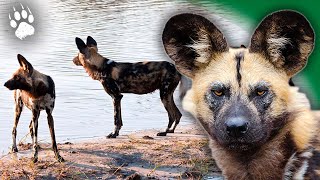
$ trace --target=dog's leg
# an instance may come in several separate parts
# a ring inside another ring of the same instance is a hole
[[[102,84],[106,92],[113,98],[114,112],[114,123],[115,127],[114,132],[109,134],[107,137],[108,138],[116,138],[119,134],[119,132],[121,128],[123,125],[122,121],[121,108],[121,100],[123,96],[120,92],[119,88],[117,84],[114,80],[109,79],[102,81]]]
[[[32,141],[34,137],[33,124],[32,120],[31,119],[29,126],[29,131]],[[39,144],[37,148],[40,149],[40,148]]]
[[[172,94],[167,94],[169,93],[168,90],[168,85],[166,86],[163,87],[165,88],[160,88],[160,97],[163,104],[168,114],[169,122],[168,121],[168,126],[165,132],[160,132],[156,135],[159,136],[166,136],[166,135],[174,122],[174,115],[171,110],[172,106],[171,108],[170,100],[169,99],[171,95],[172,97]]]
[[[33,123],[31,120],[29,125],[29,129],[30,135],[32,140],[34,135],[33,132]]]
[[[32,116],[33,132],[34,136],[33,137],[33,145],[34,153],[33,160],[32,160],[35,164],[38,160],[38,141],[37,143],[38,137],[38,121],[40,113],[40,110],[36,109],[33,109],[32,112],[33,118]]]
[[[57,145],[56,142],[54,126],[54,120],[52,114],[52,110],[48,108],[46,108],[46,109],[48,124],[51,136],[52,142],[52,148],[55,154],[55,157],[58,162],[63,162],[64,160],[60,155],[58,151]]]
[[[114,132],[109,134],[107,137],[110,138],[117,138],[115,137],[119,135],[119,132],[123,124],[122,122],[121,107],[121,100],[123,96],[123,95],[119,94],[121,95],[119,95],[115,97],[113,97],[114,111],[114,123],[115,127]]]
[[[12,138],[13,142],[12,145],[11,152],[18,152],[18,149],[16,144],[16,140],[17,130],[16,131],[19,121],[19,119],[21,115],[21,113],[23,109],[23,104],[20,98],[19,99],[15,101],[15,111],[14,120],[14,124],[12,132]]]
[[[164,105],[165,109],[166,109],[168,114],[169,120],[168,126],[165,132],[161,132],[156,135],[160,136],[165,136],[167,132],[168,133],[174,133],[176,127],[179,123],[182,116],[181,112],[179,110],[176,106],[173,99],[173,95],[172,94],[168,97],[161,98],[162,102]],[[170,128],[172,127],[173,123],[175,123],[173,128],[171,130]]]
[[[168,101],[169,105],[170,104],[169,108],[170,106],[169,110],[171,113],[172,114],[173,114],[175,122],[174,127],[171,129],[167,129],[166,132],[169,133],[174,133],[175,129],[179,123],[182,116],[181,112],[180,111],[175,104],[174,99],[172,94]],[[170,126],[167,127],[169,128],[172,126],[168,127]]]
[[[171,82],[171,77],[168,78],[163,81],[164,82],[161,88],[160,89],[160,97],[163,104],[168,114],[169,120],[168,126],[165,132],[161,132],[156,135],[159,136],[166,136],[167,133],[174,133],[174,131],[176,127],[179,123],[182,115],[178,108],[176,106],[174,102],[173,94],[176,88],[179,83],[179,81],[175,81]],[[175,123],[174,127],[170,130],[174,122],[176,122]]]
[[[33,124],[32,120],[31,119],[29,126],[29,131],[32,141],[34,137]],[[39,150],[40,148],[40,146],[38,145]]]

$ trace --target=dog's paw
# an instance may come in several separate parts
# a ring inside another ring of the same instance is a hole
[[[18,148],[16,146],[12,146],[11,151],[11,153],[17,153],[18,152]]]
[[[17,37],[22,40],[28,36],[30,36],[34,34],[35,30],[33,26],[31,25],[34,21],[34,17],[32,13],[29,8],[27,6],[28,12],[25,10],[23,5],[21,4],[22,9],[21,12],[17,11],[16,10],[14,6],[13,9],[13,19],[9,13],[10,25],[11,27],[17,30],[15,32],[16,37]]]
[[[36,146],[37,151],[38,150],[42,149],[41,148],[39,144]]]
[[[166,136],[167,134],[167,132],[161,132],[157,133],[157,136]]]
[[[61,162],[65,162],[64,158],[62,156],[58,155],[57,157],[56,155],[56,160],[61,163]]]
[[[174,130],[168,130],[165,132],[170,133],[174,133]]]
[[[33,163],[37,163],[38,162],[38,158],[39,157],[35,156],[31,159]]]
[[[108,138],[116,138],[118,136],[114,133],[110,133],[107,137]]]

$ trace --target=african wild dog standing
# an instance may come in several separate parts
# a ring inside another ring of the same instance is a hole
[[[86,45],[80,38],[76,38],[76,43],[80,53],[73,59],[74,65],[83,66],[86,71],[93,79],[101,82],[106,92],[113,98],[114,110],[114,122],[115,128],[114,132],[108,135],[109,138],[115,138],[119,135],[119,131],[122,127],[121,106],[120,102],[123,96],[122,93],[147,94],[159,89],[160,91],[160,98],[168,114],[169,120],[168,126],[165,132],[161,132],[156,135],[160,136],[164,136],[168,133],[174,133],[174,131],[179,122],[182,115],[176,106],[173,99],[173,94],[180,80],[181,75],[177,71],[174,65],[168,62],[163,61],[159,62],[149,62],[127,63],[118,63],[103,57],[98,52],[97,43],[92,37],[88,36]],[[170,129],[174,122],[175,123],[172,129]]]
[[[210,137],[212,153],[218,165],[222,170],[225,177],[230,180],[241,179],[319,179],[316,169],[320,170],[320,148],[317,139],[319,135],[319,124],[309,106],[300,101],[307,101],[303,94],[298,92],[295,87],[289,87],[289,79],[297,73],[306,65],[308,57],[314,48],[314,31],[304,16],[294,11],[280,11],[267,16],[261,23],[253,34],[249,48],[242,47],[238,48],[230,48],[222,33],[208,20],[201,16],[190,14],[181,14],[173,17],[167,22],[163,34],[163,41],[166,52],[175,63],[178,71],[192,79],[193,83],[191,90],[187,92],[186,99],[191,101],[183,104],[200,122]]]
[[[29,128],[33,143],[34,153],[33,162],[37,162],[38,158],[38,145],[37,141],[38,137],[38,119],[40,115],[40,110],[45,110],[47,114],[47,118],[52,140],[52,147],[56,158],[59,162],[64,161],[62,157],[59,154],[56,143],[54,127],[54,121],[52,116],[52,112],[54,108],[55,98],[55,86],[53,81],[51,77],[41,73],[34,69],[33,66],[21,55],[19,53],[17,57],[20,65],[20,68],[14,73],[12,78],[3,85],[10,90],[14,90],[15,106],[15,110],[14,125],[12,133],[13,143],[12,148],[12,152],[18,152],[16,144],[16,136],[17,132],[16,130],[23,107],[25,106],[32,111],[32,119]]]

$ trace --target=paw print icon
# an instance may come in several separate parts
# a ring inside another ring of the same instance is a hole
[[[15,36],[21,40],[25,39],[27,36],[31,36],[34,35],[35,31],[34,26],[33,28],[32,24],[34,21],[34,17],[31,11],[28,6],[27,6],[26,10],[22,4],[20,4],[22,9],[19,12],[14,6],[13,9],[13,14],[9,13],[10,26],[14,29],[15,29]]]

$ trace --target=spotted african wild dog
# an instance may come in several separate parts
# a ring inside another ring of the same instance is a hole
[[[12,148],[12,152],[18,152],[16,141],[17,127],[21,113],[23,109],[23,106],[25,106],[32,111],[32,119],[29,126],[30,132],[32,138],[34,151],[33,162],[38,162],[38,119],[40,115],[40,110],[45,110],[47,114],[47,118],[51,136],[52,140],[52,147],[55,154],[56,159],[60,162],[65,161],[59,154],[56,143],[54,127],[54,122],[52,112],[54,108],[55,98],[55,86],[54,82],[51,77],[41,73],[34,69],[33,67],[22,55],[18,54],[17,58],[20,65],[20,68],[14,73],[12,78],[3,85],[10,90],[14,90],[15,108],[14,124],[12,133],[13,143]]]
[[[165,132],[161,132],[156,135],[160,136],[164,136],[168,133],[174,133],[174,131],[179,122],[182,115],[176,106],[173,99],[173,94],[180,80],[181,76],[178,72],[173,64],[164,61],[158,62],[119,63],[115,62],[104,57],[99,54],[97,44],[95,40],[92,37],[88,36],[86,45],[80,38],[76,38],[76,44],[80,52],[73,60],[74,64],[79,66],[83,66],[86,71],[93,79],[101,82],[106,92],[113,98],[114,110],[114,123],[115,127],[114,132],[108,135],[109,138],[116,138],[119,134],[119,132],[122,126],[121,107],[120,103],[123,96],[122,93],[147,94],[159,89],[160,91],[160,98],[168,114],[169,120],[168,126]],[[175,123],[172,129],[170,129],[172,126]]]
[[[165,49],[170,58],[175,61],[178,71],[192,79],[192,88],[187,93],[183,106],[193,114],[208,133],[213,156],[227,179],[319,179],[320,159],[320,147],[317,139],[319,135],[319,124],[309,106],[301,101],[306,101],[306,97],[288,84],[289,79],[297,73],[306,65],[308,57],[314,48],[314,33],[312,27],[303,15],[293,11],[286,10],[273,13],[265,18],[257,28],[252,36],[249,48],[242,46],[238,48],[230,48],[224,36],[213,23],[201,16],[193,14],[181,14],[173,17],[166,23],[162,38]]]

